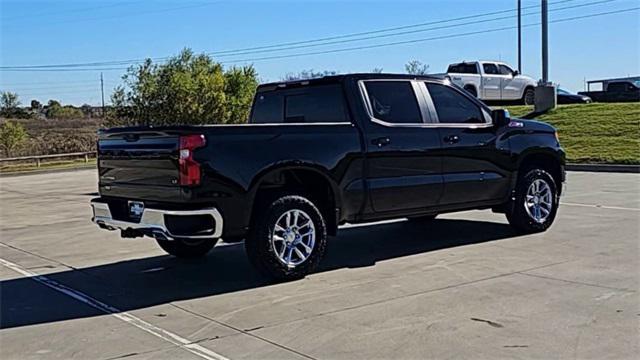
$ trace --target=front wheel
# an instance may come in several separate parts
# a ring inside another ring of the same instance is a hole
[[[181,258],[193,258],[205,256],[215,245],[217,243],[217,239],[176,239],[172,240],[157,240],[158,245],[169,254]]]
[[[526,233],[542,232],[548,229],[554,221],[558,207],[558,201],[557,188],[554,179],[548,172],[543,169],[529,169],[518,181],[515,192],[515,198],[508,208],[506,215],[509,222],[514,228],[521,232]]]
[[[327,234],[325,221],[321,213],[315,205],[305,197],[294,195],[289,195],[280,197],[259,211],[255,218],[249,237],[245,240],[245,248],[250,261],[261,273],[277,280],[292,280],[302,278],[316,269],[324,255],[327,241]]]

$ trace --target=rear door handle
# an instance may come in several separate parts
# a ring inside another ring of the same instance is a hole
[[[371,141],[373,145],[375,145],[378,147],[382,147],[387,145],[391,143],[391,139],[388,137],[379,137],[381,138],[376,138]]]
[[[457,135],[451,135],[444,137],[443,141],[449,144],[453,144],[458,143],[460,139],[459,138]]]

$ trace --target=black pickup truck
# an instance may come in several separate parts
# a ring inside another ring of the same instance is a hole
[[[463,90],[445,80],[422,76],[379,74],[349,74],[309,80],[265,84],[258,87],[248,125],[222,125],[114,128],[99,131],[98,153],[99,189],[100,197],[92,200],[93,220],[101,229],[120,230],[123,237],[152,236],[165,251],[179,257],[204,256],[222,237],[226,243],[245,240],[246,253],[257,269],[276,279],[292,279],[301,277],[315,269],[324,256],[328,235],[336,235],[340,224],[406,217],[414,221],[428,221],[443,213],[473,209],[487,209],[506,214],[509,223],[522,232],[545,231],[554,221],[565,176],[565,156],[554,128],[542,122],[511,119],[505,110],[492,110]]]

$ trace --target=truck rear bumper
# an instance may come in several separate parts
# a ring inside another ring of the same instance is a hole
[[[109,230],[122,230],[123,234],[133,232],[140,235],[146,235],[160,240],[191,239],[216,239],[221,237],[223,229],[223,219],[219,211],[215,208],[209,208],[193,210],[169,210],[149,208],[144,209],[139,221],[133,221],[113,218],[108,202],[101,201],[99,198],[91,200],[91,204],[93,211],[93,216],[92,221],[101,228]],[[187,224],[194,221],[203,222],[207,223],[206,229],[193,233],[189,231],[189,226],[182,226],[181,222]]]

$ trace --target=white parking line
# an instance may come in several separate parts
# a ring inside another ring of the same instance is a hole
[[[219,354],[204,347],[194,343],[178,335],[151,324],[127,312],[121,311],[90,296],[59,283],[45,276],[36,274],[13,263],[0,258],[0,264],[35,281],[75,299],[116,318],[140,329],[159,338],[182,348],[202,358],[209,360],[228,360],[227,358]]]
[[[605,206],[597,204],[590,204],[572,203],[562,202],[559,204],[567,206],[585,207],[589,207],[605,209],[619,210],[634,211],[640,211],[640,208],[616,207],[618,206]]]

